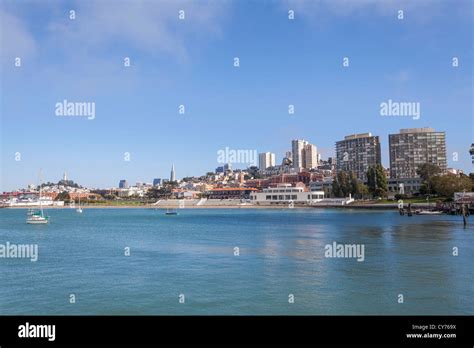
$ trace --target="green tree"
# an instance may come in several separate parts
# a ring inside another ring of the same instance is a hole
[[[422,185],[419,191],[423,194],[435,194],[433,179],[442,172],[438,166],[431,163],[424,163],[416,171],[422,180]]]
[[[351,193],[353,197],[362,198],[362,197],[367,195],[368,191],[367,186],[362,183],[353,172],[350,172],[349,176],[350,192]]]
[[[118,197],[116,195],[112,194],[104,194],[103,197],[104,199],[109,200],[114,200]]]
[[[368,168],[367,174],[368,190],[370,194],[374,197],[384,197],[387,195],[388,187],[387,180],[383,166],[380,164],[375,165],[377,166],[372,166]]]
[[[369,194],[368,186],[362,183],[359,183],[359,197],[362,198],[367,197]]]
[[[332,195],[336,197],[340,197],[342,196],[341,189],[339,182],[336,175],[332,183]]]
[[[474,173],[471,173],[467,176],[465,176],[471,180],[471,192],[474,192]],[[463,173],[462,175],[464,175]]]
[[[61,201],[70,201],[70,196],[68,192],[66,191],[62,191],[64,192],[59,193],[57,197],[56,196],[56,200]]]
[[[336,197],[347,197],[351,192],[352,194],[352,189],[350,177],[345,171],[339,171],[333,181],[332,188],[333,195]]]
[[[436,176],[431,179],[434,192],[441,196],[448,198],[453,198],[455,192],[461,192],[465,191],[467,192],[472,191],[473,187],[472,182],[470,178],[464,175],[459,177],[452,175],[444,175],[440,176]]]

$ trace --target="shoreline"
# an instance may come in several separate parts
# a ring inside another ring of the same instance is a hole
[[[393,210],[398,211],[398,203],[388,204],[358,204],[336,205],[315,205],[295,204],[293,208],[289,208],[288,205],[281,204],[263,205],[245,205],[231,204],[209,205],[204,205],[198,206],[185,204],[183,208],[179,208],[176,204],[150,205],[89,205],[81,206],[82,209],[154,209],[158,210],[169,209],[302,209],[300,208],[309,209],[313,208],[318,209],[356,209],[379,210]],[[5,209],[36,209],[40,206],[4,206]],[[423,208],[433,208],[433,206],[425,203],[412,203],[412,209]],[[43,206],[44,210],[53,209],[77,209],[67,206]]]

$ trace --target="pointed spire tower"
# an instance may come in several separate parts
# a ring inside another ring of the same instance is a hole
[[[170,180],[171,182],[176,181],[175,172],[175,168],[173,163],[171,170],[170,176]]]

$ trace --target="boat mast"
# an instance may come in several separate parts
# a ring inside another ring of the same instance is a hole
[[[43,213],[42,202],[42,198],[41,200],[42,194],[42,190],[41,175],[41,171],[40,169],[39,186],[40,184],[39,195],[39,201],[40,205],[41,217],[45,216],[44,215]]]

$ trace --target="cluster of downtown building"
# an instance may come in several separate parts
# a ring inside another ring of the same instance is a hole
[[[345,136],[344,139],[336,142],[335,157],[323,162],[316,146],[304,140],[292,140],[292,152],[287,152],[281,166],[275,166],[275,156],[271,153],[263,153],[259,155],[259,171],[266,175],[271,175],[277,172],[296,173],[311,172],[309,183],[311,190],[323,190],[327,193],[332,186],[333,177],[340,171],[351,172],[363,183],[367,183],[367,171],[371,168],[381,164],[381,146],[379,137],[368,133],[364,133]],[[439,167],[443,173],[447,171],[447,160],[445,136],[445,132],[440,132],[430,128],[401,129],[398,134],[388,135],[389,149],[389,158],[390,166],[386,173],[388,180],[389,196],[401,192],[408,194],[418,193],[422,183],[416,171],[425,163],[430,163]]]
[[[276,163],[276,155],[270,152],[258,153],[258,167],[251,166],[246,169],[232,169],[232,163],[225,164],[216,168],[214,174],[205,176],[184,182],[178,182],[178,186],[173,189],[174,198],[196,198],[204,195],[211,199],[247,199],[259,201],[284,202],[291,201],[317,201],[330,198],[334,178],[339,171],[352,172],[362,183],[367,183],[367,170],[381,163],[381,147],[379,137],[369,133],[346,135],[344,139],[336,142],[335,156],[323,160],[317,146],[305,140],[296,139],[291,142],[291,151],[286,152],[280,165]],[[425,163],[435,164],[444,172],[448,171],[445,138],[445,133],[436,131],[431,128],[413,128],[409,129],[401,129],[399,133],[388,135],[389,146],[390,168],[385,171],[388,178],[388,195],[393,197],[396,193],[415,194],[419,192],[422,182],[417,173],[418,168]],[[126,180],[121,180],[119,184],[119,195],[129,195],[145,188],[140,183],[130,188]],[[175,169],[173,165],[169,179],[153,179],[153,186],[162,186],[171,181],[176,181]]]
[[[169,179],[154,178],[153,183],[143,183],[139,182],[132,186],[124,179],[118,183],[118,188],[100,189],[90,189],[63,185],[68,181],[65,173],[62,181],[57,184],[43,187],[43,196],[54,201],[61,192],[67,191],[71,199],[97,199],[108,196],[129,197],[145,197],[152,188],[167,186],[167,182],[175,182],[170,198],[185,199],[249,199],[257,203],[308,202],[316,203],[322,200],[330,200],[334,178],[339,171],[352,172],[362,183],[367,183],[367,170],[381,163],[381,147],[379,137],[368,133],[345,136],[343,140],[336,141],[335,156],[323,160],[316,146],[304,140],[292,140],[291,151],[286,152],[281,164],[276,164],[275,154],[270,152],[260,153],[258,157],[258,167],[252,165],[246,169],[232,169],[232,162],[219,167],[214,172],[198,177],[192,177],[185,180],[177,180],[174,165],[172,166]],[[418,168],[425,163],[430,163],[439,167],[442,172],[452,171],[456,175],[456,170],[447,169],[445,133],[429,128],[401,129],[399,133],[388,135],[390,168],[385,170],[388,181],[388,196],[393,197],[396,193],[413,194],[418,193],[422,183],[417,173]],[[6,204],[24,199],[32,201],[37,193],[33,184],[29,188],[13,192],[5,192],[0,197],[0,203]],[[474,144],[470,149],[474,159]],[[350,198],[344,204],[350,202]]]

